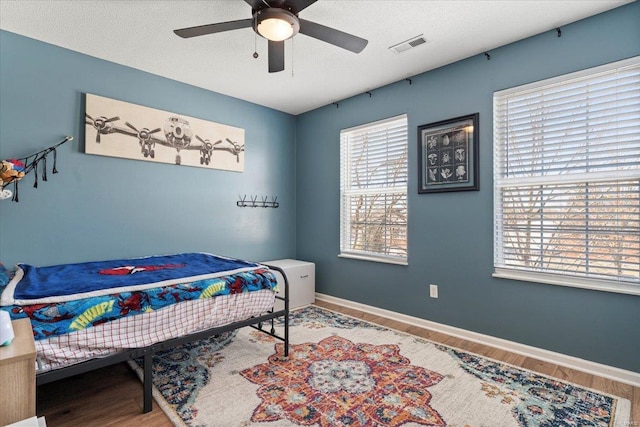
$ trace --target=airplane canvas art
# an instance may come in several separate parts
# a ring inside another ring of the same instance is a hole
[[[85,153],[92,154],[174,164],[244,172],[245,133],[244,129],[112,99],[86,93],[85,128]]]

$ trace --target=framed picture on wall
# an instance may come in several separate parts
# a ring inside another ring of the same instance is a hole
[[[419,177],[418,193],[430,193],[460,191],[479,191],[478,172],[478,125],[479,113],[469,115],[418,126],[418,145]]]

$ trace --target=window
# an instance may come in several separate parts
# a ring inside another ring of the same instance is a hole
[[[400,264],[407,264],[407,116],[404,115],[348,129],[341,130],[341,178],[340,182],[341,204],[341,223],[340,256]]]
[[[640,293],[640,56],[631,59],[556,78],[494,93],[494,244],[495,276],[634,294]]]

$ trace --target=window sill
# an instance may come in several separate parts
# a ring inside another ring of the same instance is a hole
[[[495,268],[494,272],[492,276],[498,278],[526,281],[546,284],[573,287],[600,291],[635,295],[640,296],[640,286],[628,283],[589,278],[571,277],[545,273],[539,273],[499,268]]]
[[[337,256],[341,258],[347,258],[375,262],[392,264],[399,265],[403,265],[408,266],[408,260],[397,260],[399,259],[377,257],[362,255],[346,253],[342,253]]]

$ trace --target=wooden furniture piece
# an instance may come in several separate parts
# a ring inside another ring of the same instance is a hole
[[[36,351],[31,324],[28,318],[11,321],[16,338],[7,346],[0,347],[0,425],[5,425],[36,416],[36,392],[35,371]]]
[[[262,264],[278,267],[284,271],[287,277],[290,286],[289,295],[289,308],[292,309],[308,305],[315,302],[315,263],[291,259],[282,259],[280,260],[267,261]],[[280,273],[276,271],[275,273],[279,284],[279,293],[280,297],[284,291],[284,279]],[[282,308],[282,302],[276,302],[276,307]]]

